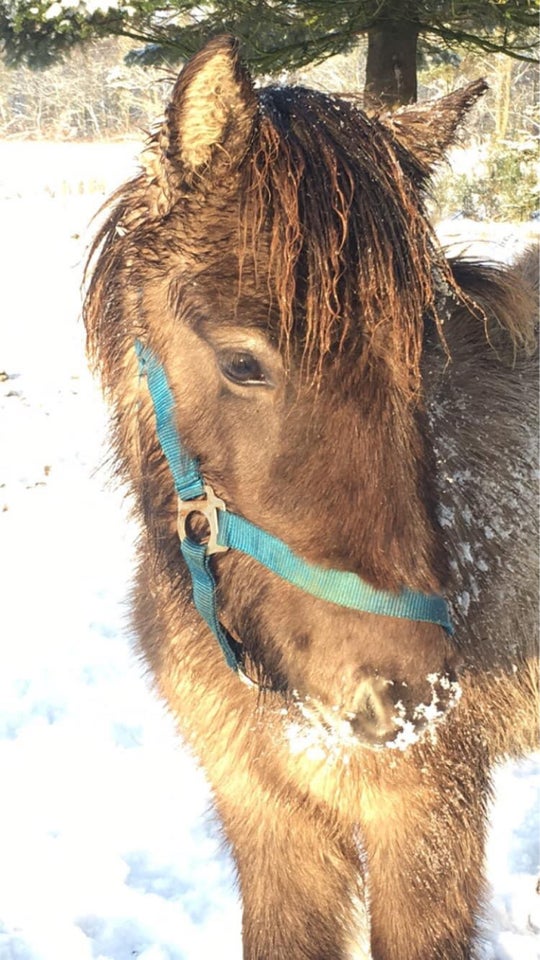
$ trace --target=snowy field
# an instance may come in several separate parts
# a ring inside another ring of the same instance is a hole
[[[107,474],[99,468],[104,449],[105,411],[85,365],[79,289],[89,221],[102,196],[134,169],[135,145],[18,144],[0,143],[0,654],[0,960],[241,960],[240,916],[231,867],[208,812],[208,791],[200,771],[175,736],[172,723],[157,702],[130,651],[124,615],[135,529],[128,524],[121,494],[106,488]],[[534,894],[539,865],[538,826],[539,763],[533,759],[499,770],[489,849],[489,877],[494,892],[483,960],[537,960],[540,917]],[[446,241],[458,244],[463,234],[478,253],[507,258],[519,249],[530,231],[503,225],[484,227],[452,221],[440,229]]]

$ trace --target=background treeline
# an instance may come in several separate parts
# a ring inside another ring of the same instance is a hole
[[[165,69],[126,66],[124,57],[130,47],[129,41],[111,38],[75,50],[66,58],[45,70],[33,70],[25,66],[9,69],[0,58],[0,137],[60,140],[96,140],[125,138],[147,130],[162,108],[167,86]]]
[[[443,168],[437,182],[437,198],[442,216],[453,211],[478,219],[530,219],[538,208],[538,167],[539,87],[537,66],[501,56],[468,53],[424,63],[418,74],[419,100],[440,96],[479,76],[487,77],[490,91],[471,114],[462,143],[468,150],[461,164],[457,158],[452,172]],[[73,51],[65,60],[41,72],[23,66],[13,69],[0,62],[0,139],[96,140],[139,138],[150,130],[161,113],[173,72],[163,67],[128,66],[123,60],[131,45],[128,39],[110,38]],[[350,54],[334,56],[318,66],[280,74],[277,81],[303,83],[331,91],[361,91],[365,68],[366,44],[364,40]]]

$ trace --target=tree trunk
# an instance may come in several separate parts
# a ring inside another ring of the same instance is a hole
[[[511,106],[512,90],[512,76],[514,63],[509,57],[501,58],[502,61],[498,73],[498,81],[495,87],[495,114],[496,136],[500,141],[506,137],[508,130]]]
[[[382,106],[389,108],[415,102],[417,97],[416,57],[417,51],[418,29],[415,25],[403,21],[382,23],[368,30],[368,45],[364,102],[366,108],[377,109]]]

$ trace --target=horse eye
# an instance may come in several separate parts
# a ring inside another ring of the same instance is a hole
[[[241,385],[247,386],[268,384],[269,381],[260,363],[254,355],[248,352],[240,351],[228,351],[220,354],[218,358],[219,367],[224,376],[232,382]]]

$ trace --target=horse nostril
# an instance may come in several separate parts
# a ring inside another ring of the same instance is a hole
[[[369,743],[380,743],[394,737],[397,729],[395,721],[396,703],[394,683],[378,678],[362,681],[357,691],[348,719],[354,734],[362,740]]]
[[[459,699],[461,691],[454,669],[447,669],[443,672],[430,674],[426,678],[427,682],[418,687],[399,680],[390,681],[379,677],[365,677],[358,685],[346,716],[355,737],[364,744],[374,746],[392,745],[403,749],[418,739],[418,735],[430,725],[438,722]]]

